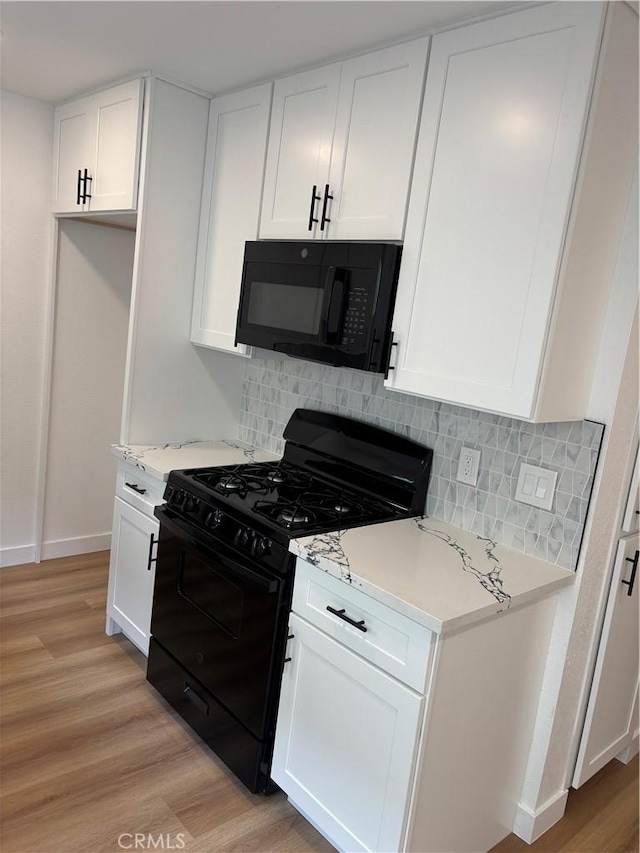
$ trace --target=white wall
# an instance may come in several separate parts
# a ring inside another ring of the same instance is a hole
[[[2,142],[0,168],[2,179],[0,198],[1,303],[0,308],[0,564],[5,565],[31,561],[34,555],[39,444],[45,353],[48,280],[47,274],[52,226],[50,211],[51,158],[53,134],[53,106],[3,90],[0,105]]]
[[[110,452],[110,445],[119,441],[135,238],[134,232],[83,222],[60,220],[58,246],[49,431],[45,487],[42,559],[109,548],[117,460]]]

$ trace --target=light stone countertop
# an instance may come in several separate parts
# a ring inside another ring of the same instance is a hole
[[[552,592],[574,581],[574,573],[440,521],[418,517],[290,540],[289,549],[292,553],[434,631],[444,633],[473,623]],[[236,440],[219,440],[155,445],[112,445],[112,454],[164,482],[171,470],[207,467],[277,460],[278,456]]]
[[[443,522],[424,518],[401,520],[292,540],[288,549],[294,554],[437,633],[450,632],[548,594],[575,581],[574,573]]]
[[[274,461],[280,457],[268,452],[257,449],[246,443],[234,440],[218,440],[216,441],[197,441],[150,446],[146,445],[111,445],[111,451],[117,457],[135,465],[139,469],[162,481],[166,481],[171,470],[230,465],[252,462]]]

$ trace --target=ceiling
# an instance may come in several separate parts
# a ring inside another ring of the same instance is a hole
[[[478,0],[258,0],[215,0],[211,2],[136,0],[41,2],[3,0],[0,6],[2,88],[47,102],[58,102],[140,72],[151,71],[216,95],[295,70],[448,26],[460,21],[513,7],[516,3]]]

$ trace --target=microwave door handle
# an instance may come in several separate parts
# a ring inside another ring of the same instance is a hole
[[[338,267],[333,266],[328,267],[325,284],[326,302],[326,310],[324,326],[324,332],[322,338],[322,343],[335,343],[333,339],[339,331],[341,323],[345,284],[344,280],[346,273],[344,270],[339,270],[342,274],[340,278],[337,278]]]

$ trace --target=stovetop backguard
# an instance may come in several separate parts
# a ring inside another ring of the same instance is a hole
[[[286,442],[283,458],[275,462],[251,463],[171,472],[165,495],[168,507],[206,529],[219,528],[217,511],[231,512],[242,523],[279,534],[283,543],[292,538],[420,514],[424,511],[433,451],[406,438],[359,421],[312,410],[296,409],[284,431]]]

